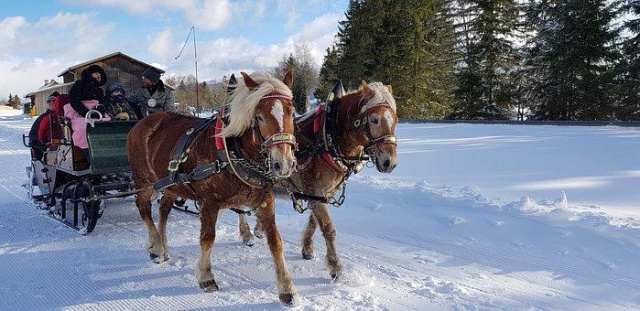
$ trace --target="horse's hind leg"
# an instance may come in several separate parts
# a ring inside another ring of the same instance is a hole
[[[200,214],[201,222],[200,243],[201,251],[198,258],[196,270],[196,277],[200,287],[207,292],[217,291],[218,287],[211,269],[211,253],[215,238],[215,229],[219,208],[210,206],[210,203],[204,202],[197,202],[200,204],[201,208]]]
[[[314,258],[314,248],[313,236],[317,227],[317,222],[313,213],[310,213],[309,220],[307,226],[303,232],[302,239],[302,254],[303,258],[309,260]]]
[[[170,259],[168,247],[168,240],[166,230],[167,225],[168,217],[173,207],[173,203],[176,197],[175,195],[167,191],[162,198],[159,209],[159,219],[158,228],[159,234],[162,240],[162,244],[164,251],[163,256],[164,262]]]
[[[240,235],[244,244],[248,246],[253,246],[254,244],[254,237],[247,222],[247,216],[243,214],[239,214],[239,227]]]
[[[256,238],[262,239],[265,237],[264,230],[263,230],[261,222],[259,221],[260,220],[256,221],[256,224],[254,228],[254,232],[253,232]]]
[[[165,251],[162,242],[162,238],[157,230],[152,217],[152,206],[151,201],[155,191],[149,187],[137,194],[136,203],[141,217],[147,227],[148,233],[147,249],[148,249],[150,258],[153,262],[158,263],[162,261],[160,256],[164,256]]]
[[[275,204],[274,199],[272,196],[266,199],[267,206],[258,209],[258,221],[261,223],[265,233],[274,263],[276,276],[276,283],[281,303],[286,306],[293,306],[298,304],[298,300],[296,298],[296,291],[285,263],[283,252],[282,240],[275,223]]]
[[[343,269],[338,256],[336,248],[336,229],[328,209],[328,205],[323,203],[317,203],[317,201],[311,209],[319,227],[321,230],[326,243],[327,252],[326,257],[326,263],[332,278],[336,279],[340,277]]]

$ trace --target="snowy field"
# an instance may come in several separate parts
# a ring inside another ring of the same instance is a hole
[[[284,241],[286,260],[301,301],[301,310],[612,310],[640,310],[640,128],[437,124],[400,124],[398,129],[400,166],[390,175],[382,175],[370,167],[351,179],[346,203],[339,209],[331,208],[338,231],[337,247],[347,275],[333,283],[323,263],[325,248],[321,235],[316,233],[316,258],[307,262],[301,258],[300,235],[309,215],[298,215],[287,201],[278,201],[277,222]],[[0,250],[0,310],[167,310],[186,309],[247,310],[282,309],[277,297],[272,262],[264,240],[249,248],[240,243],[235,213],[225,212],[219,219],[212,261],[220,292],[202,293],[195,281],[195,262],[198,252],[199,218],[173,211],[168,228],[171,260],[158,266],[150,262],[145,248],[146,233],[132,198],[107,202],[107,209],[91,236],[81,236],[26,203],[25,172],[30,153],[19,141],[32,122],[19,116],[0,117]]]

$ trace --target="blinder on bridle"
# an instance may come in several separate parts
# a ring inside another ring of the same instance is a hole
[[[365,148],[365,152],[370,155],[368,151],[379,147],[379,145],[390,144],[397,145],[397,137],[394,135],[385,135],[378,137],[373,137],[370,127],[369,122],[369,111],[373,109],[378,107],[382,107],[391,108],[390,104],[386,102],[382,102],[374,105],[370,107],[361,113],[355,120],[353,125],[354,129],[358,130],[360,126],[364,126],[367,137],[369,141],[368,145]]]
[[[257,120],[253,123],[254,135],[254,141],[256,135],[259,139],[261,144],[261,152],[265,152],[271,147],[275,145],[284,144],[290,144],[295,151],[297,149],[297,145],[295,135],[281,131],[275,133],[266,139],[263,138],[260,131]],[[275,93],[270,93],[264,96],[260,99],[260,103],[261,102],[272,99],[281,99],[286,101],[291,102],[292,98],[286,95],[273,92]]]

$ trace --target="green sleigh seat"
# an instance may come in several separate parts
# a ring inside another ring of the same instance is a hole
[[[105,174],[131,171],[127,155],[126,146],[127,136],[132,127],[138,122],[136,121],[111,121],[107,122],[95,122],[93,126],[87,125],[87,137],[91,159],[91,174]]]

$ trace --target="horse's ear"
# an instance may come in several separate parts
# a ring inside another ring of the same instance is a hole
[[[392,90],[392,86],[390,85],[385,85],[386,88],[390,94],[393,94]]]
[[[291,88],[293,84],[293,76],[292,69],[291,69],[285,74],[284,81],[283,79],[284,84]]]
[[[237,84],[237,80],[235,76],[235,74],[231,74],[233,75],[229,78],[227,90],[227,94],[231,94],[235,87],[232,86],[238,85]]]
[[[241,72],[242,77],[243,76],[245,84],[249,89],[250,90],[252,90],[260,85],[255,82],[255,81],[251,79],[249,75],[244,72]]]
[[[371,93],[372,91],[368,84],[365,82],[367,81],[361,80],[362,89],[367,93]]]

